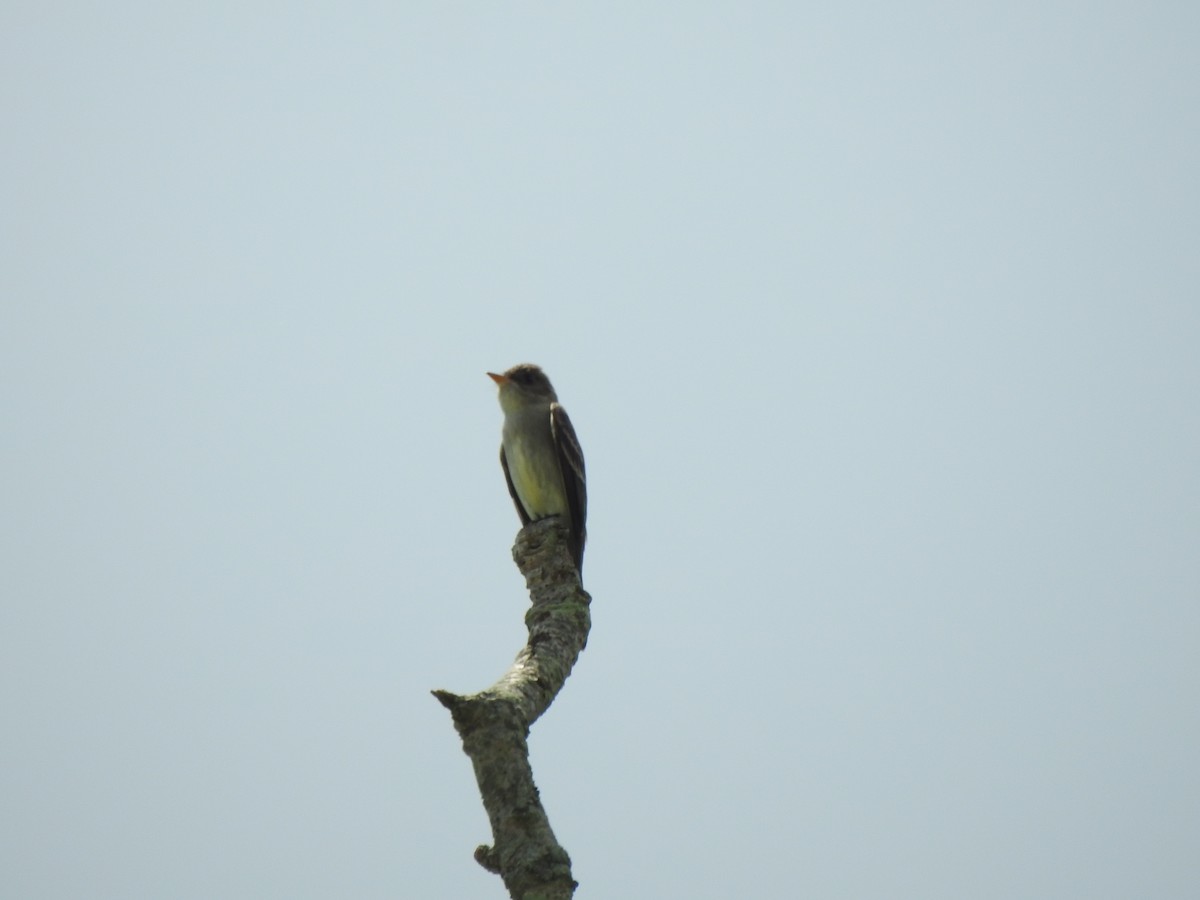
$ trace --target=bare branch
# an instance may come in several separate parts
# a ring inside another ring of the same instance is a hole
[[[492,829],[494,846],[482,845],[475,850],[475,859],[490,871],[500,874],[513,900],[569,900],[575,889],[568,854],[556,841],[540,799],[529,762],[527,738],[530,725],[544,713],[562,687],[586,642],[590,626],[590,596],[584,591],[569,549],[569,528],[558,516],[532,522],[519,532],[512,554],[526,581],[532,602],[525,618],[530,638],[508,671],[492,686],[469,696],[438,690],[432,693],[449,710],[473,767]]]

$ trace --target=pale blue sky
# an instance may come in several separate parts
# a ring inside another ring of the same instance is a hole
[[[574,676],[531,738],[537,782],[586,898],[1194,898],[1200,866],[1200,6],[1182,3],[836,4],[210,4],[197,6],[8,3],[0,13],[0,528],[0,896],[16,898],[496,898],[503,887],[470,859],[489,834],[467,759],[431,688],[471,691],[492,683],[520,648],[527,595],[508,554],[518,524],[496,459],[501,416],[486,371],[536,361],[552,376],[588,454],[593,635]]]

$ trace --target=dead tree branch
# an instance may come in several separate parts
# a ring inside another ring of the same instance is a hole
[[[575,887],[568,854],[556,841],[540,799],[529,763],[527,737],[531,724],[544,713],[562,687],[586,642],[590,626],[590,596],[584,591],[569,551],[567,525],[556,517],[532,522],[518,533],[512,556],[526,580],[532,603],[525,618],[530,637],[509,670],[491,687],[469,696],[439,690],[432,693],[449,710],[473,767],[492,830],[494,846],[480,845],[474,858],[490,871],[500,874],[513,900],[570,900]]]

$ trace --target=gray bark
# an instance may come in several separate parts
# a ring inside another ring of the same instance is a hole
[[[564,683],[584,646],[590,629],[589,596],[584,590],[570,554],[568,528],[558,516],[532,522],[518,533],[512,556],[526,580],[532,603],[525,617],[529,639],[508,671],[493,686],[474,694],[460,695],[439,689],[432,693],[449,710],[475,772],[481,796],[491,824],[494,846],[480,845],[474,856],[483,867],[500,875],[513,900],[570,900],[577,885],[572,877],[569,856],[555,839],[534,782],[528,756],[527,736],[532,723],[545,712]]]

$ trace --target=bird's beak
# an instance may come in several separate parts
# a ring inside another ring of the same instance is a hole
[[[498,385],[503,385],[509,381],[509,379],[506,375],[489,372],[486,374]]]

